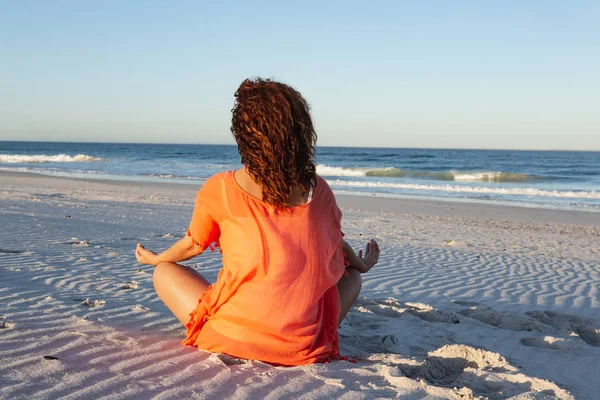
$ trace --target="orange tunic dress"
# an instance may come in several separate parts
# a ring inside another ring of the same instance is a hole
[[[223,265],[216,282],[207,289],[190,315],[186,338],[182,344],[246,359],[253,359],[280,365],[300,365],[340,358],[337,328],[340,309],[340,300],[336,284],[345,273],[344,258],[341,241],[341,212],[327,183],[319,176],[311,201],[304,205],[294,207],[291,211],[280,211],[245,192],[236,182],[233,173],[229,171],[214,175],[199,190],[188,233],[201,248],[219,246],[223,254]]]

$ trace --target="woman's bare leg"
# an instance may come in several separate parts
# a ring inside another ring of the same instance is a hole
[[[337,286],[340,297],[340,313],[338,323],[339,326],[348,312],[359,295],[362,285],[362,277],[358,270],[349,266],[346,270],[348,275],[343,277],[338,281]]]
[[[171,311],[184,325],[188,323],[189,319],[189,315],[196,307],[201,296],[208,287],[210,283],[196,271],[189,267],[170,262],[164,262],[158,264],[155,268],[153,276],[155,289],[158,295],[165,304]]]

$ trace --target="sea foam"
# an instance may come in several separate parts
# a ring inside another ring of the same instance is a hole
[[[51,155],[38,155],[0,154],[0,163],[9,163],[13,164],[26,163],[35,163],[58,162],[81,162],[104,161],[104,159],[82,154],[78,154],[74,156],[65,154]]]
[[[383,188],[449,192],[460,193],[494,194],[501,195],[511,195],[566,198],[593,199],[600,199],[600,192],[594,191],[576,191],[546,190],[534,188],[505,188],[483,187],[464,186],[454,185],[430,185],[403,183],[381,182],[355,181],[344,181],[339,179],[337,180],[329,180],[328,182],[331,186],[344,187],[369,188]]]
[[[358,176],[373,177],[410,178],[446,181],[499,182],[521,182],[538,180],[542,180],[543,178],[533,175],[496,171],[473,172],[443,171],[406,170],[392,167],[376,168],[355,168],[337,167],[319,164],[317,167],[317,173],[322,176],[336,177],[360,177]]]

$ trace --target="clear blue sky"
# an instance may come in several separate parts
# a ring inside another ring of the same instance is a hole
[[[46,140],[197,143],[233,143],[229,129],[234,90],[248,76],[274,77],[299,89],[311,104],[321,145],[412,147],[499,148],[600,150],[600,1],[366,1],[312,2],[255,1],[171,2],[145,1],[0,1],[0,140]]]

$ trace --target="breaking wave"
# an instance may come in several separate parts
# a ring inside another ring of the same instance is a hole
[[[437,172],[433,171],[405,170],[392,167],[378,168],[354,168],[336,167],[324,165],[317,165],[317,174],[330,177],[335,176],[357,177],[361,176],[370,177],[388,177],[424,179],[446,181],[499,182],[522,182],[540,180],[545,178],[533,175],[504,172],[468,172],[446,171]]]
[[[576,191],[546,190],[534,188],[505,188],[483,187],[464,186],[452,185],[429,185],[402,183],[370,182],[358,181],[344,181],[338,180],[328,182],[331,186],[344,187],[369,188],[381,188],[400,189],[464,193],[507,195],[566,198],[591,199],[600,199],[600,192],[596,191]]]
[[[58,162],[81,162],[104,161],[104,159],[83,154],[79,154],[72,156],[66,154],[50,155],[22,155],[0,154],[0,163],[9,163],[13,164],[26,163],[35,163]]]
[[[176,179],[195,180],[204,180],[207,178],[203,178],[194,176],[190,176],[171,174],[148,173],[147,173],[142,173],[137,175],[142,176],[144,176],[153,178],[168,179]]]

